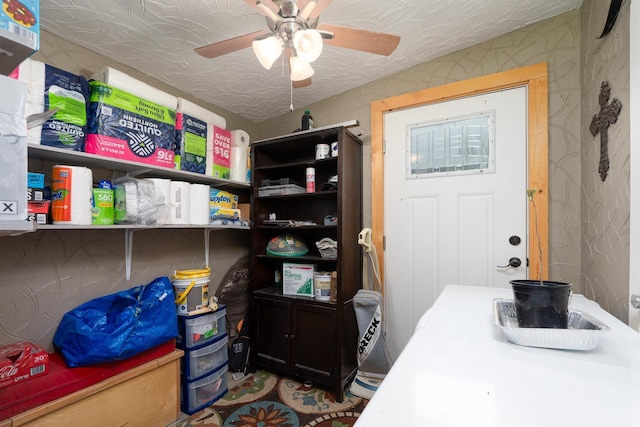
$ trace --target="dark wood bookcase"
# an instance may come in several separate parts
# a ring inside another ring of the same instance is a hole
[[[358,333],[352,299],[362,284],[362,251],[357,242],[362,226],[362,142],[349,130],[357,121],[340,124],[258,141],[252,144],[251,245],[252,333],[252,367],[268,369],[327,387],[342,402],[345,388],[353,378],[357,369],[356,352]],[[336,271],[335,299],[331,301],[319,300],[312,297],[283,294],[282,286],[276,282],[276,271],[282,272],[283,262],[316,265],[316,271]],[[298,235],[310,249],[306,255],[295,257],[269,255],[266,251],[267,244],[274,237],[288,232]],[[293,180],[305,189],[306,170],[309,166],[315,168],[315,193],[260,195],[261,183],[272,183],[282,179]],[[337,259],[323,258],[315,243],[326,236],[337,241]],[[329,144],[338,142],[338,156],[319,160],[314,159],[316,144]],[[276,219],[311,222],[317,225],[269,224],[270,214],[275,214]],[[337,190],[321,191],[322,186],[332,175],[338,175]],[[337,223],[323,225],[327,215],[336,215]]]

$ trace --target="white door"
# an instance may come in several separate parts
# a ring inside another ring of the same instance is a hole
[[[385,164],[384,174],[385,262],[385,293],[387,341],[391,355],[395,359],[410,337],[418,320],[430,307],[447,284],[458,284],[497,287],[510,287],[509,280],[527,278],[527,96],[525,86],[403,110],[388,112],[384,114]],[[520,266],[509,266],[512,257],[520,260]]]

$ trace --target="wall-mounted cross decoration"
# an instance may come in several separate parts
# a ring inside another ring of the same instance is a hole
[[[611,93],[609,82],[602,82],[599,98],[600,112],[594,115],[590,127],[590,131],[594,137],[600,132],[600,160],[598,169],[602,181],[605,181],[609,170],[608,145],[608,129],[612,124],[616,123],[622,107],[621,103],[617,98],[613,98],[609,104]]]

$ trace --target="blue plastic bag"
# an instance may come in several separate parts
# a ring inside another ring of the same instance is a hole
[[[140,286],[91,300],[66,313],[63,317],[54,336],[53,342],[69,367],[82,366],[111,361],[125,359],[170,340],[178,335],[177,316],[173,287],[168,277],[161,277],[144,286]]]

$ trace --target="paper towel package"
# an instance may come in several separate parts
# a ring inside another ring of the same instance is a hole
[[[8,74],[20,64],[24,60],[39,50],[40,41],[39,8],[39,0],[3,0],[3,6],[0,10],[0,50],[8,53],[1,56],[0,67],[0,74]]]
[[[24,114],[24,109],[27,93],[27,86],[23,83],[7,77],[0,75],[0,123],[0,169],[1,173],[0,186],[0,221],[23,221],[28,217],[27,194],[27,183],[28,169],[27,134],[26,122]]]
[[[52,180],[51,189],[52,193],[51,214],[54,224],[62,224],[91,225],[92,221],[93,179],[91,169],[84,167],[65,165],[55,165],[52,169]]]
[[[86,147],[86,152],[116,158],[170,168],[174,167],[174,151],[176,111],[169,108],[140,98],[129,93],[97,81],[91,81],[89,123]]]
[[[191,205],[190,198],[191,185],[189,182],[179,181],[170,181],[170,207],[171,207],[169,219],[169,223],[172,224],[185,225],[190,224],[191,217],[190,216],[190,209]]]
[[[214,126],[212,168],[212,176],[216,178],[223,178],[227,179],[230,178],[231,136],[231,131]]]
[[[247,132],[239,129],[239,130],[231,130],[231,154],[230,179],[239,182],[247,182],[247,173],[248,161],[250,138]]]
[[[204,225],[209,223],[209,201],[210,187],[205,184],[192,183],[190,189],[190,224],[195,225]]]
[[[83,152],[87,128],[87,120],[89,100],[89,84],[83,76],[76,75],[38,61],[27,59],[10,76],[26,83],[29,87],[26,108],[26,116],[56,109],[56,113],[43,124],[28,130],[28,142],[32,144],[39,144]]]
[[[177,97],[158,89],[119,70],[106,66],[92,76],[91,80],[96,80],[105,84],[111,87],[119,89],[140,98],[163,106],[173,110],[177,110]]]

